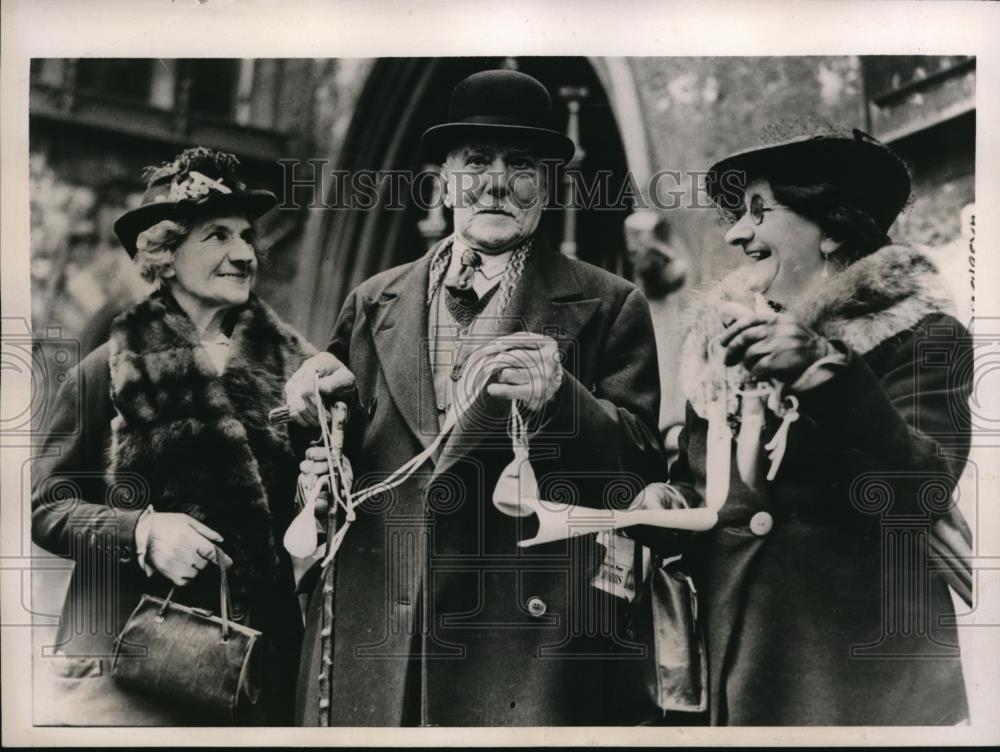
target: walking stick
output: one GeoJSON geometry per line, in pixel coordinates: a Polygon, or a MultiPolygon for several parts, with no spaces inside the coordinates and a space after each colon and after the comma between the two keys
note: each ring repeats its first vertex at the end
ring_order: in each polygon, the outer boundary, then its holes
{"type": "MultiPolygon", "coordinates": [[[[348,408],[344,402],[335,402],[329,418],[316,384],[314,388],[322,442],[325,452],[331,497],[326,514],[326,547],[320,580],[321,586],[320,647],[318,722],[321,727],[329,726],[330,722],[335,584],[333,556],[337,544],[338,521],[338,506],[345,509],[345,522],[353,521],[354,513],[351,503],[351,485],[353,480],[345,470],[343,453],[345,424],[348,418],[348,408]]],[[[297,502],[307,514],[301,512],[286,534],[285,547],[293,554],[302,557],[310,555],[316,549],[314,507],[319,488],[307,493],[300,484],[297,490],[297,502]],[[308,529],[300,524],[307,523],[308,529]]],[[[284,423],[290,419],[288,408],[284,406],[271,411],[268,418],[272,424],[284,423]]]]}
{"type": "MultiPolygon", "coordinates": [[[[350,492],[350,479],[344,477],[343,462],[344,429],[348,416],[347,406],[342,402],[335,403],[328,425],[322,402],[318,394],[316,400],[329,474],[331,497],[327,512],[326,529],[327,540],[326,552],[329,557],[337,530],[337,511],[350,492]]],[[[334,615],[335,597],[334,563],[331,558],[322,573],[322,597],[320,631],[319,706],[318,718],[320,726],[327,727],[330,723],[334,615]]]]}

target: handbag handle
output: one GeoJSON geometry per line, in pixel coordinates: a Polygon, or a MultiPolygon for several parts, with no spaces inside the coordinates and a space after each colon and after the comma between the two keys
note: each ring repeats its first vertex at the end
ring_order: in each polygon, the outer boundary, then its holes
{"type": "MultiPolygon", "coordinates": [[[[229,623],[229,614],[232,609],[231,599],[226,572],[226,568],[221,565],[222,551],[215,545],[215,562],[219,565],[220,573],[220,614],[222,625],[222,643],[228,642],[230,630],[229,623]]],[[[164,615],[172,600],[177,587],[175,584],[169,591],[155,618],[158,623],[164,621],[164,615]]]]}

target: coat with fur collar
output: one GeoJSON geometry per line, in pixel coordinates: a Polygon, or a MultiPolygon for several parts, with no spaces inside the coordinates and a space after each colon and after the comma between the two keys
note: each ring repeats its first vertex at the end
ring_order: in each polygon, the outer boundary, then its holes
{"type": "Polygon", "coordinates": [[[110,484],[120,475],[133,474],[146,480],[150,501],[158,512],[182,512],[204,523],[224,536],[223,549],[235,560],[229,575],[235,594],[247,596],[257,588],[272,584],[278,575],[276,524],[287,526],[298,463],[285,426],[270,426],[267,412],[284,401],[283,386],[310,351],[309,345],[256,297],[233,314],[230,356],[221,376],[200,344],[192,322],[168,295],[160,294],[147,299],[116,319],[110,335],[109,365],[115,417],[111,422],[111,441],[107,474],[110,484]]]}
{"type": "MultiPolygon", "coordinates": [[[[63,610],[57,641],[63,653],[95,660],[112,655],[114,640],[143,593],[164,596],[171,584],[159,574],[147,578],[136,561],[133,532],[142,509],[151,504],[157,512],[184,512],[219,532],[224,540],[221,547],[234,561],[230,577],[235,613],[266,634],[267,646],[279,655],[272,683],[285,681],[282,714],[270,717],[288,724],[302,627],[290,561],[280,541],[294,513],[294,491],[299,457],[284,426],[274,427],[267,423],[267,411],[284,401],[283,384],[314,349],[256,296],[232,313],[231,357],[220,376],[200,345],[192,322],[169,295],[160,291],[124,312],[114,322],[109,341],[86,357],[66,380],[47,423],[44,446],[33,472],[32,529],[34,541],[51,552],[73,559],[76,565],[63,610]],[[81,617],[93,627],[80,630],[81,617]]],[[[174,596],[178,601],[219,611],[218,575],[211,565],[174,596]]],[[[97,723],[175,724],[193,721],[190,714],[173,717],[163,707],[144,715],[142,703],[132,703],[128,718],[96,718],[97,723]]]]}
{"type": "MultiPolygon", "coordinates": [[[[946,620],[954,614],[948,587],[927,567],[927,539],[931,524],[949,511],[950,498],[964,467],[969,445],[968,406],[971,348],[966,331],[948,312],[947,295],[930,259],[913,249],[888,245],[804,293],[788,311],[848,352],[847,364],[829,381],[799,394],[801,418],[791,425],[786,454],[775,479],[758,491],[751,490],[731,466],[728,496],[715,529],[697,538],[692,558],[702,605],[710,670],[711,721],[721,725],[955,724],[968,714],[955,630],[946,620]]],[[[713,372],[707,365],[708,343],[723,330],[715,305],[724,300],[745,300],[737,272],[702,297],[682,354],[688,411],[681,455],[671,472],[672,482],[694,498],[703,497],[706,473],[706,403],[713,372]]],[[[739,366],[725,370],[730,386],[740,385],[747,372],[739,366]]],[[[778,419],[768,414],[764,442],[777,430],[778,419]]],[[[730,399],[728,414],[738,413],[738,401],[730,399]]]]}

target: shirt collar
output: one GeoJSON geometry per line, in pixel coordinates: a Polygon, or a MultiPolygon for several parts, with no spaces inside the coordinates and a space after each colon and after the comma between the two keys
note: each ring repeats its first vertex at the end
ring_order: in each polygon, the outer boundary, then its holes
{"type": "MultiPolygon", "coordinates": [[[[477,252],[481,258],[482,264],[480,268],[476,270],[475,274],[481,276],[490,281],[497,279],[506,269],[514,249],[492,255],[482,252],[477,252]]],[[[461,263],[462,254],[469,247],[456,235],[453,242],[449,271],[457,271],[461,263]]]]}
{"type": "MultiPolygon", "coordinates": [[[[430,305],[434,295],[448,272],[452,263],[460,264],[461,251],[467,247],[461,243],[457,235],[454,234],[440,243],[431,260],[428,278],[426,304],[430,305]]],[[[493,262],[499,266],[501,272],[510,269],[512,258],[518,267],[508,275],[499,274],[491,279],[509,280],[515,283],[520,274],[523,263],[532,246],[533,238],[528,238],[519,246],[502,254],[498,254],[493,262]]],[[[485,266],[489,257],[485,254],[481,254],[485,266]]],[[[486,274],[493,274],[491,270],[486,274]]]]}

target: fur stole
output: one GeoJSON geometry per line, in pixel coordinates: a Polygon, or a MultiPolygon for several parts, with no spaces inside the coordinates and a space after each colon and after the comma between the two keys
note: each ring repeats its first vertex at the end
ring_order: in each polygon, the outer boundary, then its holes
{"type": "Polygon", "coordinates": [[[225,540],[221,546],[235,562],[230,572],[235,595],[256,592],[255,586],[272,584],[278,576],[276,540],[293,515],[297,463],[286,426],[269,426],[267,411],[284,402],[283,384],[315,349],[256,296],[230,314],[235,317],[226,371],[220,376],[200,342],[193,323],[168,292],[160,291],[118,316],[111,327],[109,364],[114,408],[108,477],[110,483],[119,472],[135,473],[147,481],[149,498],[156,511],[187,513],[220,533],[225,540]]]}
{"type": "MultiPolygon", "coordinates": [[[[918,250],[892,244],[860,259],[831,278],[818,281],[787,309],[802,322],[825,337],[842,341],[857,353],[864,354],[891,337],[913,327],[930,314],[950,313],[953,309],[945,283],[928,257],[918,250]]],[[[681,354],[682,386],[686,397],[700,416],[704,417],[712,371],[708,363],[708,344],[724,331],[717,307],[722,301],[736,301],[753,308],[753,295],[746,290],[746,271],[740,268],[706,291],[696,294],[689,309],[690,323],[681,354]]],[[[748,377],[746,370],[739,365],[725,369],[730,401],[728,413],[736,414],[736,390],[748,377]]]]}

